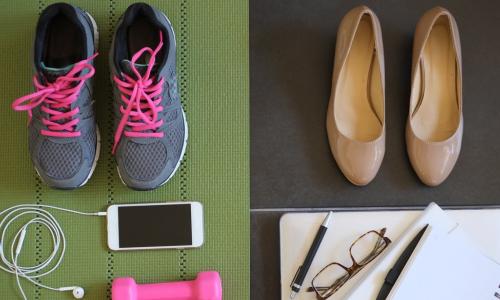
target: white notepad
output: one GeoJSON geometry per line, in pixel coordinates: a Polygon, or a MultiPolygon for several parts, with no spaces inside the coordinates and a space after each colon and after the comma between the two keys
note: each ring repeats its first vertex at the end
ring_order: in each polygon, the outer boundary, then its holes
{"type": "Polygon", "coordinates": [[[471,243],[470,238],[466,236],[459,225],[449,231],[441,232],[429,227],[408,261],[388,296],[386,300],[418,300],[422,299],[433,300],[451,299],[456,300],[485,299],[496,300],[500,299],[500,264],[488,258],[479,251],[476,246],[471,243]]]}
{"type": "MultiPolygon", "coordinates": [[[[334,260],[347,265],[350,261],[348,250],[351,243],[360,235],[370,230],[387,227],[386,235],[394,241],[386,251],[391,247],[401,251],[412,237],[402,238],[398,244],[398,239],[404,231],[409,229],[410,225],[422,216],[422,211],[414,211],[376,211],[354,212],[335,212],[329,229],[304,282],[304,287],[295,299],[302,300],[316,300],[314,293],[304,292],[305,288],[309,287],[312,277],[324,266],[334,260]]],[[[290,290],[290,284],[297,269],[302,262],[313,240],[318,228],[326,215],[325,213],[287,213],[281,218],[280,225],[281,294],[283,300],[289,298],[290,290]]],[[[458,222],[471,239],[483,252],[496,261],[500,261],[500,217],[500,209],[482,209],[480,210],[451,210],[446,212],[450,217],[447,226],[452,226],[458,222]]],[[[369,273],[370,268],[379,263],[383,254],[345,284],[331,299],[373,299],[385,277],[386,273],[397,257],[385,259],[387,268],[375,273],[369,273]],[[363,288],[352,289],[359,284],[360,279],[364,279],[363,288]]]]}

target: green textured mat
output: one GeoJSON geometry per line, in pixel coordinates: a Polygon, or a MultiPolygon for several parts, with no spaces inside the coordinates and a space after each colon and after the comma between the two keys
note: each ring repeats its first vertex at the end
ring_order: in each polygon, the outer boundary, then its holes
{"type": "MultiPolygon", "coordinates": [[[[14,113],[9,107],[13,99],[32,91],[31,49],[38,15],[52,1],[0,0],[0,64],[3,76],[0,85],[2,104],[0,108],[0,155],[3,159],[0,169],[0,209],[23,203],[41,203],[88,211],[104,210],[111,203],[155,202],[166,200],[198,200],[204,204],[206,242],[202,248],[192,250],[113,252],[107,250],[105,218],[83,217],[62,213],[54,213],[62,226],[68,241],[68,249],[62,266],[55,273],[42,278],[41,282],[56,287],[77,285],[85,288],[87,299],[105,299],[110,297],[109,290],[112,279],[119,276],[133,276],[138,282],[147,283],[193,278],[198,271],[214,269],[219,271],[223,279],[224,299],[249,299],[249,152],[248,65],[248,4],[246,0],[188,0],[148,1],[163,10],[173,23],[177,38],[177,53],[179,86],[189,125],[189,139],[186,156],[179,170],[172,180],[160,189],[150,192],[134,192],[123,186],[117,175],[114,159],[110,154],[112,138],[111,99],[108,66],[108,52],[115,23],[131,1],[101,0],[83,1],[70,1],[91,13],[98,23],[100,35],[99,56],[96,61],[95,100],[103,143],[96,171],[87,185],[79,190],[69,192],[52,190],[39,181],[31,165],[27,148],[26,113],[14,113]]],[[[48,234],[40,230],[27,238],[22,264],[40,260],[49,247],[48,234]]],[[[71,293],[60,293],[34,287],[23,279],[23,283],[29,299],[72,299],[71,293]]],[[[19,299],[13,276],[0,271],[0,299],[19,299]]]]}

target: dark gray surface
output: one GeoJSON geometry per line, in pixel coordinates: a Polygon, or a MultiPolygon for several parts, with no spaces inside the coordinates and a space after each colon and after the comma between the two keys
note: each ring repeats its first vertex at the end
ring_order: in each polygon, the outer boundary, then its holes
{"type": "Polygon", "coordinates": [[[283,212],[267,212],[258,209],[295,207],[423,206],[432,201],[445,205],[499,205],[500,199],[500,1],[486,0],[467,1],[393,0],[374,1],[306,0],[250,0],[251,142],[251,195],[252,217],[251,300],[280,299],[279,256],[279,218],[283,212]],[[381,22],[385,49],[386,73],[387,148],[385,158],[378,176],[368,187],[358,188],[350,184],[339,171],[330,153],[325,127],[326,109],[330,92],[331,76],[337,27],[343,15],[357,4],[365,4],[374,10],[381,22]],[[454,171],[444,184],[436,188],[428,188],[420,183],[408,161],[404,139],[404,126],[406,121],[409,97],[412,38],[417,21],[424,12],[437,5],[448,8],[456,18],[461,32],[464,74],[464,108],[465,128],[462,152],[454,171]]]}
{"type": "Polygon", "coordinates": [[[500,162],[500,1],[483,0],[463,1],[386,0],[382,1],[282,0],[250,0],[251,142],[251,208],[288,207],[315,207],[424,205],[432,201],[445,205],[500,204],[500,177],[498,173],[500,162]],[[325,126],[326,110],[330,91],[332,67],[337,26],[345,13],[362,2],[374,10],[381,22],[385,49],[386,75],[386,116],[387,133],[386,154],[379,174],[368,187],[358,188],[349,183],[339,171],[329,149],[325,126]],[[456,167],[446,182],[437,188],[429,188],[420,183],[407,159],[404,131],[409,99],[412,38],[417,21],[424,12],[438,4],[449,9],[457,19],[462,41],[464,76],[464,112],[465,128],[462,151],[456,167]]]}

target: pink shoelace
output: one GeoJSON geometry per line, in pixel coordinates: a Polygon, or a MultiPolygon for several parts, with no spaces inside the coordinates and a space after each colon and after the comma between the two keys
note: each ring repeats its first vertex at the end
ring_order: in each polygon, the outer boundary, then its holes
{"type": "Polygon", "coordinates": [[[152,137],[160,138],[164,136],[164,132],[157,132],[157,129],[163,124],[163,120],[158,120],[158,113],[163,110],[161,103],[162,99],[161,95],[163,88],[164,78],[155,83],[155,78],[150,76],[155,63],[156,57],[163,45],[162,33],[160,31],[160,40],[158,46],[153,50],[149,47],[143,48],[133,55],[130,64],[131,70],[135,76],[135,79],[122,72],[123,80],[114,75],[113,79],[121,93],[121,99],[125,105],[119,108],[122,116],[114,136],[114,143],[112,153],[114,153],[123,133],[127,137],[147,138],[152,137]],[[145,53],[150,53],[150,58],[147,65],[146,72],[142,76],[134,64],[145,53]],[[125,130],[125,126],[130,127],[130,130],[125,130]]]}
{"type": "Polygon", "coordinates": [[[80,91],[85,81],[94,75],[95,70],[90,61],[94,59],[98,54],[96,53],[90,57],[75,64],[71,70],[66,75],[60,76],[53,82],[45,85],[40,82],[37,75],[34,76],[33,81],[37,91],[31,94],[16,99],[12,104],[12,108],[16,111],[28,111],[29,119],[31,121],[33,109],[41,105],[41,110],[47,114],[49,118],[42,118],[43,124],[47,126],[47,130],[41,130],[41,134],[47,136],[68,138],[66,137],[78,137],[81,133],[76,130],[76,125],[80,122],[79,118],[74,117],[80,112],[78,107],[71,109],[72,103],[76,101],[80,91]],[[87,73],[81,74],[86,69],[87,73]]]}

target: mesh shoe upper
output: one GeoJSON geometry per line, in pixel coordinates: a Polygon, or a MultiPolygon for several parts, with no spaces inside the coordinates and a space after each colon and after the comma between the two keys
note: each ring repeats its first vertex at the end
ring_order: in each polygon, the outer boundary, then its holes
{"type": "Polygon", "coordinates": [[[40,166],[46,175],[55,179],[65,179],[73,177],[79,171],[82,161],[82,147],[76,142],[72,142],[64,144],[52,142],[46,138],[41,144],[38,158],[40,166]]]}
{"type": "MultiPolygon", "coordinates": [[[[170,179],[178,168],[186,146],[187,134],[187,125],[178,94],[175,67],[175,37],[170,23],[163,13],[146,4],[141,3],[130,6],[120,20],[115,35],[110,59],[112,74],[117,78],[114,80],[116,131],[121,134],[115,139],[116,143],[115,155],[120,175],[125,184],[134,189],[144,190],[156,188],[170,179]],[[150,98],[155,101],[161,99],[157,106],[158,110],[157,119],[153,118],[151,110],[148,110],[146,96],[142,97],[139,101],[142,112],[146,112],[147,118],[141,121],[137,115],[137,108],[133,110],[135,115],[128,117],[128,121],[121,132],[120,122],[123,118],[123,113],[127,106],[123,99],[124,94],[118,83],[125,81],[130,84],[142,85],[147,74],[147,65],[153,61],[149,78],[153,80],[145,89],[147,94],[154,94],[149,87],[162,82],[161,87],[161,93],[150,98]],[[145,32],[144,36],[156,36],[160,35],[161,41],[145,39],[143,44],[126,33],[134,31],[134,26],[150,29],[151,33],[145,32]],[[132,123],[140,121],[145,124],[158,122],[158,126],[152,129],[148,128],[137,133],[137,125],[132,123]],[[135,57],[137,61],[130,61],[137,53],[144,50],[148,46],[152,52],[146,51],[144,57],[135,57]],[[138,51],[132,49],[134,44],[141,45],[135,49],[142,48],[138,51]],[[149,27],[140,24],[149,22],[149,27]],[[162,133],[154,137],[149,135],[162,133]],[[133,71],[139,72],[140,78],[133,71]],[[128,82],[126,76],[131,77],[128,82]]],[[[130,101],[130,95],[126,95],[125,101],[130,101]]]]}
{"type": "Polygon", "coordinates": [[[148,144],[144,144],[129,142],[125,148],[123,164],[125,170],[127,174],[133,174],[135,179],[145,181],[153,180],[158,176],[159,176],[167,162],[167,150],[164,144],[158,141],[148,144]]]}
{"type": "Polygon", "coordinates": [[[95,50],[94,38],[95,29],[89,15],[77,7],[63,3],[57,3],[47,7],[40,16],[37,26],[34,54],[35,75],[34,80],[36,92],[18,99],[13,104],[14,110],[27,110],[30,116],[29,131],[29,147],[32,160],[37,171],[43,180],[52,187],[70,189],[83,185],[91,175],[96,160],[98,145],[98,136],[92,104],[92,77],[95,71],[92,62],[95,50]],[[68,45],[60,46],[66,40],[68,45]]]}

